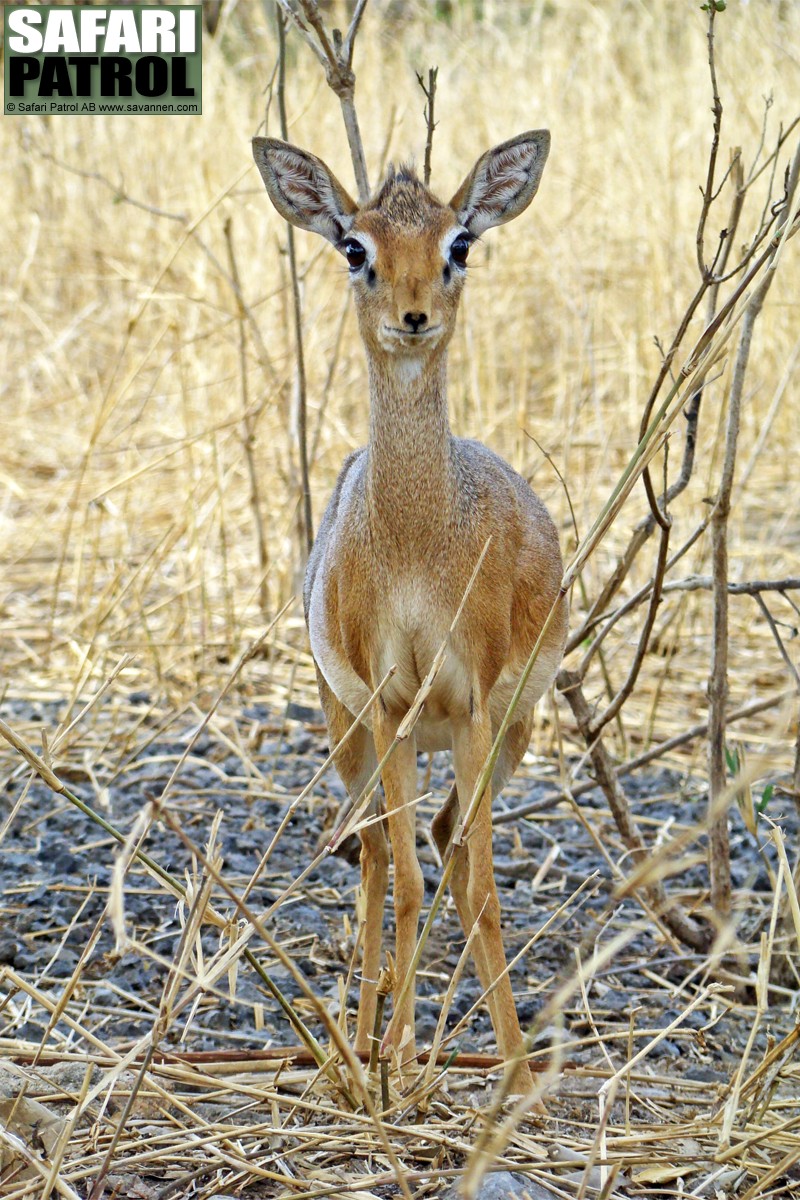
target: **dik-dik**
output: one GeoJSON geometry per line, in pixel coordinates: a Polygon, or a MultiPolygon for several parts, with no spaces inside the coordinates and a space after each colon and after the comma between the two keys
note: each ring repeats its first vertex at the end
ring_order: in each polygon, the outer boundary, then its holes
{"type": "MultiPolygon", "coordinates": [[[[473,945],[478,976],[485,991],[500,1052],[507,1060],[520,1050],[522,1037],[506,966],[492,856],[491,801],[515,771],[529,743],[535,703],[552,681],[562,657],[568,614],[565,600],[558,601],[562,564],[555,526],[540,499],[505,461],[480,442],[454,437],[449,425],[446,378],[447,353],[466,276],[470,247],[485,231],[517,216],[528,206],[538,187],[549,149],[549,132],[535,131],[519,135],[482,155],[448,204],[437,199],[409,168],[391,169],[374,197],[359,207],[320,158],[277,139],[255,138],[254,155],[273,205],[289,223],[327,238],[345,258],[368,363],[370,415],[369,442],[345,460],[309,560],[304,589],[305,612],[332,749],[340,742],[391,665],[396,670],[363,724],[337,755],[337,767],[353,800],[360,795],[392,741],[448,631],[487,540],[489,546],[413,735],[399,742],[381,774],[388,817],[362,828],[360,857],[366,916],[356,1048],[367,1051],[373,1036],[389,858],[387,830],[393,856],[397,992],[383,1048],[398,1048],[405,1074],[414,1062],[415,980],[400,993],[412,963],[424,890],[414,834],[418,751],[453,750],[455,785],[432,825],[439,852],[456,856],[450,885],[465,936],[480,917],[473,945]],[[449,848],[526,662],[552,607],[559,604],[503,744],[490,787],[486,788],[468,839],[449,848]]],[[[512,297],[506,305],[509,347],[519,317],[512,297]]],[[[522,1088],[531,1081],[527,1064],[521,1064],[514,1082],[522,1088]]]]}

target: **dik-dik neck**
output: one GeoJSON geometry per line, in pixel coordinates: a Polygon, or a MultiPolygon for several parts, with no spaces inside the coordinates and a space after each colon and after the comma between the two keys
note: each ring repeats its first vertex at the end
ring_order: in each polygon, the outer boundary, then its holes
{"type": "Polygon", "coordinates": [[[454,505],[454,477],[452,457],[452,437],[448,418],[446,380],[446,352],[441,352],[431,361],[394,358],[369,361],[370,395],[370,429],[368,455],[367,493],[370,516],[375,522],[388,524],[397,534],[407,525],[418,533],[427,528],[433,530],[448,520],[454,505]]]}

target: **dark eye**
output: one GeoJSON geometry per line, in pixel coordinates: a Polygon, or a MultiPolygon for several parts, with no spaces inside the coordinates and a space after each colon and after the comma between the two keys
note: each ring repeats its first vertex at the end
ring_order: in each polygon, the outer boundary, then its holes
{"type": "Polygon", "coordinates": [[[360,268],[364,263],[366,259],[366,249],[358,242],[351,239],[346,242],[344,247],[345,253],[350,269],[354,271],[360,268]]]}
{"type": "Polygon", "coordinates": [[[450,248],[450,253],[453,261],[459,265],[465,265],[467,261],[469,250],[469,243],[465,238],[459,237],[454,240],[450,248]]]}

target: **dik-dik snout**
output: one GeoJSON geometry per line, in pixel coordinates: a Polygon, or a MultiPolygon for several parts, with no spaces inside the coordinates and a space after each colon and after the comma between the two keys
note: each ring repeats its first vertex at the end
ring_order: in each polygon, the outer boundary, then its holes
{"type": "Polygon", "coordinates": [[[394,299],[398,326],[415,335],[430,326],[430,318],[433,308],[432,287],[424,280],[411,277],[403,280],[395,290],[394,299]]]}

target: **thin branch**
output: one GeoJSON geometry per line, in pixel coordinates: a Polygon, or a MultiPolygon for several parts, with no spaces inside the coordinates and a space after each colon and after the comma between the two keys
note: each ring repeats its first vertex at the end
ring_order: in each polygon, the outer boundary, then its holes
{"type": "Polygon", "coordinates": [[[343,43],[343,54],[348,67],[352,67],[354,45],[368,0],[358,0],[352,19],[343,43]]]}
{"type": "MultiPolygon", "coordinates": [[[[783,593],[787,591],[800,590],[800,577],[788,577],[781,579],[768,580],[766,579],[727,584],[728,595],[747,595],[756,596],[764,592],[776,592],[783,593]]],[[[664,585],[664,592],[681,591],[712,590],[715,584],[711,576],[690,576],[683,580],[672,581],[664,585]]]]}
{"type": "MultiPolygon", "coordinates": [[[[711,289],[706,322],[708,327],[713,323],[719,285],[742,271],[750,260],[768,231],[760,229],[743,258],[729,274],[719,274],[724,272],[742,212],[744,194],[749,184],[742,184],[737,173],[736,184],[726,227],[721,235],[715,265],[715,274],[705,272],[683,315],[669,350],[663,355],[660,369],[644,407],[640,427],[640,436],[646,427],[662,387],[670,373],[674,359],[690,324],[704,296],[711,289]]],[[[648,472],[644,480],[651,510],[635,529],[630,542],[578,630],[569,637],[567,653],[576,648],[585,638],[588,631],[604,611],[626,577],[639,552],[656,527],[659,512],[648,472]]],[[[687,486],[693,472],[697,430],[702,389],[698,389],[686,410],[687,429],[680,475],[667,491],[665,505],[671,503],[687,486]]],[[[697,232],[702,242],[702,229],[707,219],[707,206],[710,202],[709,179],[713,188],[713,173],[710,163],[697,232]]],[[[741,173],[741,154],[734,153],[730,166],[741,173]]],[[[774,160],[786,137],[782,137],[769,160],[774,160]]],[[[716,91],[715,79],[711,90],[716,91]]],[[[713,54],[713,41],[709,49],[713,54]]]]}
{"type": "Polygon", "coordinates": [[[553,457],[529,431],[523,428],[524,435],[535,445],[554,471],[562,487],[569,510],[576,544],[579,544],[581,540],[576,516],[568,485],[562,473],[553,457]]]}
{"type": "MultiPolygon", "coordinates": [[[[664,529],[664,522],[660,516],[661,510],[655,500],[648,469],[645,473],[645,485],[650,503],[650,513],[639,523],[624,554],[580,628],[568,641],[567,652],[581,643],[628,573],[640,549],[649,538],[658,523],[664,529]]],[[[690,318],[705,293],[708,293],[707,325],[711,324],[715,316],[719,286],[719,280],[707,277],[701,284],[691,302],[668,353],[664,358],[659,376],[646,403],[640,427],[640,437],[644,433],[662,383],[670,371],[671,365],[690,318]]],[[[688,486],[694,469],[699,415],[704,387],[700,387],[693,394],[685,412],[687,423],[681,467],[678,477],[665,491],[663,499],[664,511],[688,486]]],[[[732,160],[736,185],[724,238],[720,243],[720,259],[723,270],[740,220],[743,204],[743,195],[741,189],[741,155],[736,153],[732,160]]],[[[586,670],[583,665],[579,672],[582,678],[586,670]]]]}
{"type": "Polygon", "coordinates": [[[128,194],[121,185],[116,185],[104,175],[98,172],[82,169],[61,161],[47,151],[37,150],[36,152],[40,158],[78,177],[99,182],[113,193],[115,203],[126,203],[141,210],[156,216],[186,224],[189,219],[186,213],[177,213],[162,209],[142,201],[128,194]]]}
{"type": "MultiPolygon", "coordinates": [[[[307,391],[302,320],[302,306],[293,225],[287,224],[288,253],[292,285],[293,315],[295,331],[296,385],[295,421],[302,501],[301,563],[304,570],[306,560],[311,551],[314,539],[307,443],[307,391]]],[[[280,10],[286,7],[282,0],[278,0],[281,9],[276,8],[279,46],[279,65],[276,91],[277,95],[282,139],[288,140],[288,126],[285,93],[286,55],[286,36],[285,21],[280,10]]]]}
{"type": "MultiPolygon", "coordinates": [[[[627,577],[638,554],[656,527],[656,521],[651,510],[636,526],[629,543],[580,626],[568,639],[565,654],[569,653],[582,644],[590,632],[604,617],[608,604],[627,577]]],[[[696,438],[700,404],[703,389],[699,388],[693,394],[684,414],[687,421],[683,458],[679,477],[666,491],[665,508],[688,486],[693,471],[696,447],[696,438]]],[[[706,526],[704,522],[699,532],[706,526]]]]}
{"type": "Polygon", "coordinates": [[[366,162],[354,99],[356,78],[352,68],[354,45],[368,0],[358,0],[348,31],[344,39],[340,30],[334,29],[329,37],[316,0],[298,0],[305,22],[286,0],[276,0],[277,4],[315,54],[324,68],[327,82],[340,101],[358,192],[359,201],[362,205],[369,199],[370,191],[366,162]]]}
{"type": "Polygon", "coordinates": [[[326,70],[326,74],[330,73],[330,77],[335,77],[339,69],[339,64],[331,40],[328,36],[316,0],[299,0],[303,13],[316,34],[321,50],[320,58],[326,70]]]}
{"type": "MultiPolygon", "coordinates": [[[[733,153],[728,173],[733,180],[733,194],[727,223],[721,235],[720,245],[713,266],[713,277],[710,287],[707,320],[711,320],[716,310],[719,288],[724,277],[729,256],[739,225],[745,199],[741,148],[737,148],[733,153]]],[[[744,266],[743,261],[739,266],[744,266]]]]}
{"type": "MultiPolygon", "coordinates": [[[[711,902],[719,915],[724,916],[729,913],[731,892],[727,811],[718,812],[720,798],[726,790],[725,715],[728,693],[728,547],[727,538],[744,388],[754,328],[775,274],[769,267],[756,287],[745,311],[730,390],[725,450],[720,482],[711,521],[713,599],[713,625],[711,665],[708,684],[709,712],[709,865],[711,880],[711,902]]],[[[792,217],[794,195],[800,173],[800,145],[795,153],[789,174],[782,220],[770,246],[774,245],[773,258],[778,255],[787,223],[792,217]]]]}
{"type": "Polygon", "coordinates": [[[745,184],[745,189],[749,189],[752,185],[769,166],[772,165],[777,158],[783,146],[800,122],[800,114],[793,119],[785,130],[781,130],[775,148],[758,170],[755,170],[755,165],[745,184]]]}
{"type": "Polygon", "coordinates": [[[770,435],[774,421],[788,386],[793,378],[800,353],[800,337],[798,337],[787,361],[766,415],[761,422],[758,437],[739,479],[738,484],[738,489],[741,493],[746,490],[750,477],[757,463],[766,442],[770,435]]]}
{"type": "MultiPolygon", "coordinates": [[[[619,779],[663,757],[670,752],[706,735],[708,731],[708,720],[696,724],[670,738],[658,743],[639,755],[614,767],[614,773],[619,779]]],[[[588,779],[570,788],[569,793],[558,790],[517,807],[505,810],[493,815],[493,824],[500,825],[543,811],[549,811],[560,802],[581,796],[597,789],[599,783],[594,779],[588,779]]],[[[728,725],[777,707],[792,695],[789,690],[752,702],[728,713],[726,719],[728,725]]]]}
{"type": "MultiPolygon", "coordinates": [[[[583,692],[580,679],[572,672],[562,669],[557,679],[557,686],[569,703],[581,734],[587,745],[598,785],[605,795],[618,829],[634,863],[641,866],[648,857],[648,851],[634,818],[627,798],[619,782],[617,773],[601,737],[593,735],[590,709],[583,692]]],[[[712,940],[711,930],[700,925],[682,910],[679,904],[669,899],[661,881],[657,881],[641,887],[648,904],[654,909],[665,926],[685,944],[704,952],[708,950],[712,940]]]]}
{"type": "MultiPolygon", "coordinates": [[[[684,378],[695,369],[702,356],[725,322],[729,320],[737,304],[766,263],[773,257],[782,240],[793,237],[800,226],[800,219],[795,218],[789,230],[784,232],[783,225],[772,237],[767,246],[714,318],[704,329],[682,369],[681,374],[684,378]]],[[[651,512],[636,528],[630,542],[592,607],[583,624],[568,640],[565,653],[569,653],[585,638],[587,627],[594,623],[599,613],[603,611],[626,577],[633,562],[655,527],[655,521],[651,512]]],[[[677,350],[678,334],[666,360],[662,365],[657,382],[651,394],[654,398],[669,370],[673,352],[677,350]]],[[[693,312],[709,285],[705,283],[694,296],[689,307],[693,312]]],[[[688,325],[688,309],[681,326],[688,325]]],[[[784,205],[784,213],[788,213],[788,207],[784,205]]]]}
{"type": "Polygon", "coordinates": [[[774,102],[773,94],[771,93],[764,98],[764,110],[759,143],[753,158],[753,163],[748,174],[748,183],[753,176],[766,143],[766,137],[769,114],[774,102]]]}
{"type": "MultiPolygon", "coordinates": [[[[580,626],[568,639],[565,651],[567,655],[584,641],[591,628],[597,623],[627,576],[638,554],[656,527],[656,520],[651,509],[635,529],[629,543],[580,626]]],[[[661,367],[645,406],[642,423],[645,428],[658,396],[693,316],[709,285],[704,281],[690,301],[667,353],[663,358],[661,367]]],[[[693,470],[696,442],[696,436],[702,388],[694,393],[686,411],[687,425],[682,466],[679,477],[667,492],[666,503],[671,503],[687,486],[693,470]]]]}
{"type": "Polygon", "coordinates": [[[426,187],[430,185],[433,135],[437,124],[434,119],[436,90],[438,73],[438,67],[431,67],[428,73],[428,83],[427,88],[421,73],[416,74],[419,85],[426,98],[426,104],[424,112],[426,123],[426,141],[424,159],[424,176],[423,180],[426,187]]]}
{"type": "Polygon", "coordinates": [[[711,205],[713,201],[715,172],[723,110],[717,84],[715,62],[714,35],[714,25],[716,14],[716,5],[712,2],[708,7],[708,28],[707,32],[708,50],[708,62],[712,88],[713,133],[708,165],[706,182],[703,192],[703,200],[696,235],[696,247],[698,268],[702,279],[707,278],[709,272],[704,260],[704,233],[711,205]]]}
{"type": "Polygon", "coordinates": [[[794,680],[800,693],[800,672],[787,651],[776,622],[771,613],[760,591],[755,591],[754,597],[766,620],[782,658],[794,680]]]}
{"type": "MultiPolygon", "coordinates": [[[[649,596],[655,580],[651,579],[619,607],[606,616],[598,617],[595,622],[593,628],[602,621],[606,622],[587,650],[577,672],[583,680],[593,655],[598,652],[610,630],[649,596]]],[[[710,520],[708,515],[696,528],[680,548],[671,556],[666,565],[665,574],[683,557],[705,531],[710,520]]],[[[669,582],[662,585],[662,592],[676,590],[669,582]]]]}
{"type": "Polygon", "coordinates": [[[243,446],[250,484],[250,501],[255,529],[259,568],[259,597],[262,614],[266,619],[268,612],[268,593],[267,574],[269,562],[257,465],[255,459],[256,430],[257,420],[260,411],[251,411],[248,390],[247,359],[246,310],[242,298],[241,283],[233,243],[232,220],[229,216],[224,223],[224,235],[226,240],[231,276],[234,281],[237,299],[239,332],[240,376],[242,399],[243,446]]]}
{"type": "MultiPolygon", "coordinates": [[[[729,270],[724,274],[718,276],[714,281],[719,285],[724,284],[734,278],[745,269],[764,242],[769,236],[778,214],[772,212],[768,221],[765,216],[761,219],[749,246],[744,252],[734,267],[729,270]]],[[[770,203],[765,202],[765,214],[770,203]]]]}
{"type": "MultiPolygon", "coordinates": [[[[741,159],[741,147],[736,147],[731,153],[729,165],[724,173],[719,185],[711,198],[712,204],[719,198],[731,174],[735,169],[737,161],[741,159]]],[[[721,236],[724,240],[726,236],[727,230],[721,230],[721,236]]],[[[716,260],[712,267],[712,273],[715,271],[716,267],[716,260]]]]}
{"type": "MultiPolygon", "coordinates": [[[[704,275],[702,289],[708,291],[706,324],[710,325],[716,313],[720,282],[718,272],[724,272],[737,231],[744,203],[742,156],[738,147],[732,153],[729,167],[719,188],[709,202],[713,202],[720,194],[725,181],[730,176],[733,180],[733,195],[727,224],[720,233],[719,242],[712,266],[704,275]]],[[[681,471],[676,484],[664,490],[664,513],[672,500],[683,491],[688,484],[693,469],[697,427],[703,391],[702,386],[692,397],[687,413],[687,430],[681,471]]],[[[642,476],[653,522],[665,530],[666,522],[655,496],[649,469],[642,476]]],[[[649,422],[651,409],[648,403],[643,413],[640,431],[640,437],[649,422]]],[[[651,396],[649,404],[655,400],[655,396],[651,396]]]]}
{"type": "Polygon", "coordinates": [[[650,637],[661,599],[672,521],[668,521],[666,528],[662,528],[657,561],[651,588],[650,602],[647,614],[640,636],[635,655],[625,682],[603,712],[592,723],[592,737],[597,736],[606,724],[616,716],[630,695],[637,681],[649,644],[650,637]]]}
{"type": "Polygon", "coordinates": [[[294,27],[322,64],[326,66],[326,58],[320,46],[307,27],[302,21],[297,13],[287,0],[276,0],[286,18],[294,27]]]}

